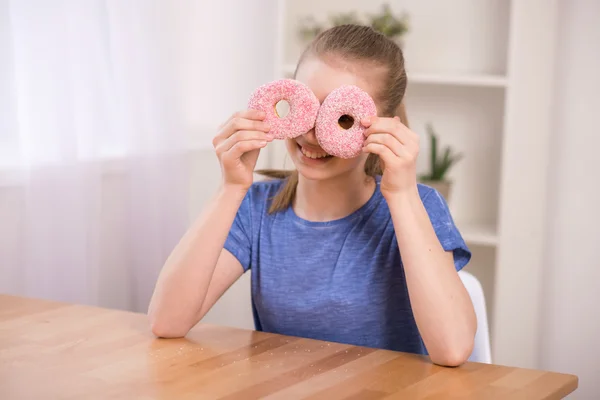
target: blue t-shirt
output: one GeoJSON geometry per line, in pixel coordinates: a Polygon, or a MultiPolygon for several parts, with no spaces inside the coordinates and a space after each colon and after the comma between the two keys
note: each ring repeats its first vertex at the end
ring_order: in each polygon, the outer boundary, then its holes
{"type": "MultiPolygon", "coordinates": [[[[251,283],[253,316],[257,330],[293,336],[422,354],[427,354],[412,313],[401,257],[388,205],[380,192],[378,178],[374,194],[361,208],[344,218],[326,222],[311,222],[298,217],[290,206],[283,212],[268,214],[271,199],[281,187],[283,181],[277,180],[254,183],[241,204],[224,247],[239,260],[245,271],[252,269],[251,283]]],[[[419,193],[443,248],[454,252],[455,268],[459,270],[470,261],[471,254],[455,225],[444,200],[436,190],[419,184],[419,193]]]]}

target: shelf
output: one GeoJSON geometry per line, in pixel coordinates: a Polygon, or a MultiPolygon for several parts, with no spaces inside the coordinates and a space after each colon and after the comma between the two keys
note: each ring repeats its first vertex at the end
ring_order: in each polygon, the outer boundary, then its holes
{"type": "Polygon", "coordinates": [[[496,226],[492,224],[470,223],[457,223],[457,226],[467,245],[487,246],[494,247],[498,245],[498,239],[496,226]]]}
{"type": "Polygon", "coordinates": [[[464,75],[429,74],[425,73],[413,73],[407,72],[408,76],[409,84],[446,85],[480,87],[493,87],[502,88],[506,87],[508,81],[506,77],[501,75],[474,74],[464,75]]]}
{"type": "MultiPolygon", "coordinates": [[[[432,85],[464,86],[475,87],[491,87],[502,88],[506,87],[508,81],[506,77],[501,75],[481,74],[473,74],[465,75],[417,73],[408,72],[408,76],[409,84],[432,85]]],[[[295,71],[296,65],[294,64],[286,64],[283,68],[282,75],[286,77],[291,77],[295,71]]]]}

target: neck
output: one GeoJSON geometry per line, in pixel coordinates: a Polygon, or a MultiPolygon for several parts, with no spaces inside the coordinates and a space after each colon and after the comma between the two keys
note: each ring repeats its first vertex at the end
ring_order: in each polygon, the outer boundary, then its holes
{"type": "Polygon", "coordinates": [[[328,180],[308,180],[300,174],[293,207],[295,212],[299,217],[310,221],[321,222],[330,221],[346,217],[361,207],[370,199],[375,189],[375,180],[366,175],[363,170],[354,172],[328,180]]]}

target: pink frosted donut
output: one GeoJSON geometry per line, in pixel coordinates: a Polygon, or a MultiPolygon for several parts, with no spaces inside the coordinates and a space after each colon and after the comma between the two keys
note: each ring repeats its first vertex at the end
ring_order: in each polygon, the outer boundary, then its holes
{"type": "Polygon", "coordinates": [[[327,97],[320,108],[316,122],[316,137],[322,149],[331,155],[346,159],[358,156],[361,152],[365,138],[364,133],[366,129],[360,124],[360,120],[366,117],[377,115],[376,105],[370,96],[364,90],[352,85],[344,85],[332,91],[327,97]],[[341,116],[349,116],[354,120],[352,126],[346,129],[339,123],[341,116]]]}
{"type": "Polygon", "coordinates": [[[295,138],[308,132],[313,128],[320,105],[319,101],[308,86],[296,80],[290,79],[282,79],[268,83],[257,88],[250,97],[247,108],[260,110],[266,112],[266,118],[263,120],[271,125],[271,129],[270,133],[277,139],[295,138]],[[288,101],[290,108],[289,113],[284,117],[279,117],[276,108],[277,103],[283,100],[288,101]]]}

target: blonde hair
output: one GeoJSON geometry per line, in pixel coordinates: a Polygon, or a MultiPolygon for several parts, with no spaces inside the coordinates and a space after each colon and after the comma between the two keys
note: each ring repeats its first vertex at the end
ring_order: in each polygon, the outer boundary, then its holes
{"type": "MultiPolygon", "coordinates": [[[[351,61],[374,63],[385,68],[386,73],[377,97],[378,102],[382,105],[381,116],[387,117],[398,116],[403,124],[409,126],[403,101],[407,83],[407,79],[402,51],[396,43],[369,27],[357,25],[342,25],[327,30],[319,34],[306,49],[300,58],[296,71],[303,61],[309,56],[316,56],[320,57],[331,56],[351,61]]],[[[276,170],[268,169],[255,172],[265,177],[285,180],[284,185],[273,198],[268,213],[274,213],[287,209],[292,203],[295,196],[298,180],[298,172],[294,170],[276,170]]],[[[382,174],[382,166],[379,157],[374,154],[369,154],[364,167],[366,175],[374,177],[382,174]]]]}

